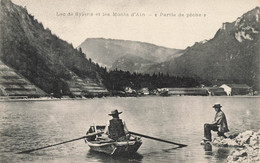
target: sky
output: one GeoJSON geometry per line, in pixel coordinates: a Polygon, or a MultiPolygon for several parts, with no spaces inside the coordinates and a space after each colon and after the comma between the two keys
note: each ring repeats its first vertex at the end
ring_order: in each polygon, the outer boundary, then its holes
{"type": "Polygon", "coordinates": [[[27,8],[28,12],[33,15],[40,22],[42,22],[45,28],[49,28],[53,33],[70,43],[75,47],[79,46],[82,42],[88,38],[106,38],[128,40],[146,42],[171,48],[185,49],[186,47],[191,46],[196,42],[202,41],[206,39],[211,39],[224,22],[232,22],[245,13],[260,5],[260,0],[180,0],[116,0],[29,0],[12,0],[13,3],[27,8]]]}

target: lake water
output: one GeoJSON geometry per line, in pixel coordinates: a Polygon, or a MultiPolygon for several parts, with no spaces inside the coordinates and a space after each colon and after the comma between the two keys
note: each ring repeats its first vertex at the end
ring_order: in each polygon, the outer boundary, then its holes
{"type": "MultiPolygon", "coordinates": [[[[195,162],[225,162],[227,156],[232,150],[232,148],[221,148],[213,146],[212,152],[204,152],[204,146],[199,145],[203,136],[203,123],[213,121],[215,112],[212,106],[215,102],[220,102],[223,106],[222,110],[225,112],[231,132],[227,133],[226,135],[251,129],[256,131],[260,129],[260,97],[210,97],[188,96],[173,96],[169,97],[109,98],[78,100],[40,101],[0,102],[0,163],[9,162],[182,162],[186,163],[195,162]],[[126,123],[129,130],[135,132],[144,134],[188,145],[187,147],[176,149],[174,145],[143,138],[143,144],[139,149],[137,154],[129,158],[119,157],[112,157],[102,154],[91,152],[84,140],[80,140],[34,152],[29,154],[15,154],[21,151],[57,143],[84,136],[90,125],[94,124],[106,124],[110,118],[108,115],[112,109],[117,109],[124,112],[120,116],[126,123]]],[[[214,138],[217,133],[213,133],[214,138]]]]}

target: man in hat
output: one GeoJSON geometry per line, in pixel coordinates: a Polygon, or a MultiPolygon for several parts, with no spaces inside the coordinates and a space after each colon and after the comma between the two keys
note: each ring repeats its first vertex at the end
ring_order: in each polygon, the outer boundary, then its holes
{"type": "Polygon", "coordinates": [[[222,136],[226,138],[226,135],[225,137],[224,133],[229,131],[227,123],[227,121],[226,117],[224,113],[221,109],[222,105],[221,107],[220,103],[215,103],[213,106],[216,112],[214,120],[212,123],[208,123],[204,124],[204,141],[211,141],[211,130],[216,131],[218,132],[218,136],[222,136]]]}
{"type": "Polygon", "coordinates": [[[111,111],[111,113],[109,115],[113,117],[110,121],[109,119],[109,124],[106,126],[109,127],[105,130],[107,130],[107,133],[109,138],[114,140],[117,141],[121,141],[126,139],[127,137],[128,131],[125,124],[119,117],[119,113],[120,114],[123,112],[118,112],[117,108],[116,110],[111,111]]]}

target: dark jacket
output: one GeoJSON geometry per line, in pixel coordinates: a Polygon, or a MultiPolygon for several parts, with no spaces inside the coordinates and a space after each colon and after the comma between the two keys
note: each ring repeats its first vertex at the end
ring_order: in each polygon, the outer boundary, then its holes
{"type": "Polygon", "coordinates": [[[223,111],[221,109],[220,111],[216,113],[214,120],[212,123],[214,125],[216,125],[220,128],[218,129],[219,131],[224,133],[229,131],[226,117],[223,111]]]}
{"type": "Polygon", "coordinates": [[[114,118],[110,120],[109,123],[108,129],[109,131],[109,138],[114,139],[112,140],[116,140],[121,137],[126,136],[124,129],[124,125],[121,119],[117,118],[114,118]]]}

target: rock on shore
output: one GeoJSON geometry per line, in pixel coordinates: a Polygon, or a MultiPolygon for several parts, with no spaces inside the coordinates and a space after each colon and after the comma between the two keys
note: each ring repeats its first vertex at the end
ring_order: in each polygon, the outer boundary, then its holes
{"type": "Polygon", "coordinates": [[[249,130],[250,131],[246,131],[237,135],[232,135],[228,138],[218,137],[213,140],[212,144],[218,146],[235,147],[235,151],[234,151],[228,156],[227,161],[229,163],[237,163],[237,162],[241,163],[256,162],[260,162],[260,131],[256,132],[249,130]]]}

